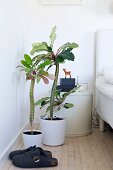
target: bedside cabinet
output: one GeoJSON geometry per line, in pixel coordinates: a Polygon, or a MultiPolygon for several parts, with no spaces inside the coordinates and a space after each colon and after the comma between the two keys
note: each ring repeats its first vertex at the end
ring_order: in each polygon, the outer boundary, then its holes
{"type": "Polygon", "coordinates": [[[82,136],[90,134],[92,131],[92,115],[93,97],[93,91],[85,90],[84,91],[76,92],[72,94],[67,97],[65,102],[73,103],[74,105],[75,106],[69,109],[62,109],[59,111],[58,112],[57,116],[61,116],[66,117],[67,121],[66,135],[71,137],[74,136],[82,136]]]}

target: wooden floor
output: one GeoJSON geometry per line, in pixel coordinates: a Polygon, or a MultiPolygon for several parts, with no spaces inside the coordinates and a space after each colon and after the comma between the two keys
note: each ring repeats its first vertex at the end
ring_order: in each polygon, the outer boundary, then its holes
{"type": "MultiPolygon", "coordinates": [[[[59,163],[57,167],[47,168],[34,168],[34,170],[38,169],[39,170],[46,170],[44,169],[51,170],[113,170],[113,132],[99,132],[98,130],[94,130],[92,134],[87,136],[82,137],[66,138],[65,144],[61,146],[55,147],[51,147],[45,146],[42,148],[52,151],[53,155],[53,157],[57,158],[59,163]]],[[[20,168],[14,167],[10,161],[8,161],[6,167],[2,170],[23,170],[20,168]]],[[[25,169],[28,170],[32,170],[30,169],[25,169]]]]}

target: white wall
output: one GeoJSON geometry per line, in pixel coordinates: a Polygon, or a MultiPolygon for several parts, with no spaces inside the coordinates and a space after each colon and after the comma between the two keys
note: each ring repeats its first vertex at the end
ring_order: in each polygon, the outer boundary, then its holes
{"type": "MultiPolygon", "coordinates": [[[[76,58],[75,62],[73,63],[70,62],[68,66],[66,64],[66,68],[70,70],[71,69],[73,77],[76,77],[78,74],[80,78],[80,82],[88,82],[89,84],[89,88],[93,89],[94,85],[95,69],[94,65],[95,63],[95,32],[99,29],[109,29],[113,28],[113,0],[83,0],[83,5],[65,6],[43,6],[41,0],[28,0],[29,6],[28,12],[29,18],[28,16],[29,25],[28,29],[29,35],[27,33],[26,42],[26,50],[30,49],[31,47],[31,43],[34,42],[48,40],[48,37],[52,27],[55,25],[57,26],[57,34],[56,47],[68,41],[74,41],[78,43],[79,45],[79,49],[75,50],[75,54],[76,58]]],[[[59,76],[62,76],[63,72],[61,69],[61,75],[59,76]]],[[[65,67],[64,65],[63,68],[65,67]]]]}
{"type": "Polygon", "coordinates": [[[0,160],[10,146],[14,141],[13,141],[25,124],[27,119],[24,108],[24,92],[25,84],[23,80],[23,75],[20,76],[20,74],[16,67],[19,61],[20,60],[18,59],[23,57],[24,44],[23,33],[23,13],[24,9],[23,6],[24,4],[18,0],[3,0],[5,1],[0,0],[0,79],[1,77],[0,84],[0,136],[0,160]]]}

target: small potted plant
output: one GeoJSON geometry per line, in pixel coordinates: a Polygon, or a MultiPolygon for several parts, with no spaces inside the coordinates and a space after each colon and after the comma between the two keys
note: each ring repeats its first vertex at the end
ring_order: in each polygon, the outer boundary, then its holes
{"type": "MultiPolygon", "coordinates": [[[[56,38],[56,27],[53,27],[52,31],[49,37],[50,37],[50,44],[47,46],[49,46],[51,50],[50,57],[52,61],[52,62],[48,69],[52,66],[54,65],[55,67],[55,78],[52,87],[51,91],[51,95],[50,97],[46,97],[41,99],[36,102],[36,105],[41,105],[41,109],[44,105],[49,104],[46,111],[50,113],[48,118],[41,118],[40,125],[41,123],[41,129],[43,133],[43,142],[44,144],[53,146],[60,145],[64,143],[65,135],[66,118],[59,118],[54,117],[54,107],[58,106],[58,111],[61,107],[62,104],[65,108],[71,108],[73,105],[70,103],[66,103],[63,105],[64,102],[67,96],[71,93],[75,92],[78,87],[73,88],[71,91],[65,93],[61,96],[59,91],[57,90],[57,86],[59,71],[59,65],[65,62],[65,60],[74,61],[75,56],[74,55],[72,52],[73,49],[78,47],[78,44],[68,42],[64,44],[58,49],[56,53],[54,52],[53,47],[54,42],[56,38]]],[[[38,46],[40,44],[38,44],[34,47],[33,45],[33,48],[31,52],[37,52],[38,46]]]]}
{"type": "MultiPolygon", "coordinates": [[[[30,126],[30,130],[27,130],[23,131],[23,137],[25,149],[26,148],[34,145],[41,146],[42,142],[42,132],[38,130],[34,130],[33,127],[34,117],[35,111],[35,107],[34,90],[35,85],[36,81],[38,84],[41,78],[43,80],[45,84],[48,84],[49,82],[48,78],[49,79],[54,79],[54,75],[50,74],[46,71],[44,71],[44,68],[48,65],[52,63],[46,55],[48,54],[48,50],[45,55],[41,54],[40,54],[37,60],[37,56],[36,56],[32,58],[28,54],[24,54],[24,60],[21,60],[21,66],[17,66],[22,69],[21,70],[21,71],[25,71],[26,76],[26,80],[29,80],[30,82],[29,98],[30,102],[30,109],[29,118],[30,126]]],[[[45,50],[40,50],[43,52],[45,50]]],[[[39,48],[41,49],[41,47],[39,48]]]]}

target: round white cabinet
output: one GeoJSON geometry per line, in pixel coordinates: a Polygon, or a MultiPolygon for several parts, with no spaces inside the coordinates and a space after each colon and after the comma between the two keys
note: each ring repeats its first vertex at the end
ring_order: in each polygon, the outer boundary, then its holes
{"type": "Polygon", "coordinates": [[[57,111],[57,116],[61,116],[66,117],[67,121],[66,136],[71,136],[69,137],[76,136],[82,136],[90,134],[92,131],[92,111],[93,97],[93,93],[92,91],[84,90],[86,91],[76,92],[72,94],[67,97],[65,102],[73,103],[74,105],[75,106],[69,109],[61,109],[58,113],[57,111]]]}

